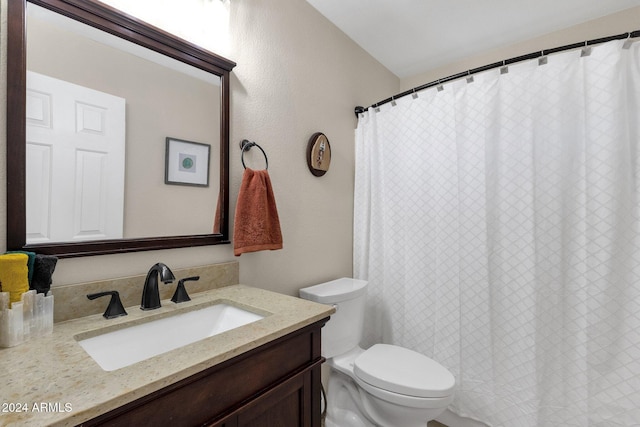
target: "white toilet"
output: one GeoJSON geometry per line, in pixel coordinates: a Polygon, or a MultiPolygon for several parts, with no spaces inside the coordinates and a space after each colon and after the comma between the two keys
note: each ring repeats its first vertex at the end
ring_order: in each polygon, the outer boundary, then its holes
{"type": "Polygon", "coordinates": [[[424,355],[402,347],[384,344],[377,344],[366,350],[359,347],[363,328],[365,300],[367,281],[347,278],[343,278],[301,289],[300,298],[335,306],[336,311],[322,330],[322,353],[331,369],[328,386],[326,427],[425,427],[428,421],[440,415],[453,400],[455,378],[446,368],[424,355]]]}

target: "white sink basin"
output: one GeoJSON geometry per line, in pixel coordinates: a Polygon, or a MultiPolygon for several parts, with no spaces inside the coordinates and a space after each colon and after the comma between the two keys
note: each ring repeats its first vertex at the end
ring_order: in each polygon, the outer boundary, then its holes
{"type": "Polygon", "coordinates": [[[106,371],[112,371],[206,338],[262,319],[264,316],[226,304],[220,303],[196,310],[170,316],[106,333],[86,339],[78,339],[78,342],[89,355],[106,371]]]}

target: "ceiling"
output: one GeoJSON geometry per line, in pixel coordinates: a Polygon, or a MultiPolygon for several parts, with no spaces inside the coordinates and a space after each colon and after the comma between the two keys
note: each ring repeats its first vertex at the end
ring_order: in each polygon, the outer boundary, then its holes
{"type": "MultiPolygon", "coordinates": [[[[640,0],[306,0],[315,8],[370,54],[400,78],[410,77],[479,53],[526,40],[629,8],[640,5],[640,0]]],[[[623,31],[632,31],[640,28],[630,28],[623,31]]]]}

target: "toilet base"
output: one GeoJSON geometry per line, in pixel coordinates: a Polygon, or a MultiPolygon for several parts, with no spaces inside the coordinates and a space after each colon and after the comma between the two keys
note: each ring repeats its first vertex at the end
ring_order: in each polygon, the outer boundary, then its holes
{"type": "Polygon", "coordinates": [[[325,421],[325,427],[376,427],[376,425],[366,418],[359,407],[359,392],[353,381],[345,374],[332,370],[330,375],[327,393],[327,415],[325,421]]]}
{"type": "Polygon", "coordinates": [[[399,427],[427,427],[427,422],[442,414],[449,402],[440,408],[412,408],[404,406],[398,406],[382,400],[368,393],[360,387],[345,373],[332,369],[330,374],[327,395],[327,416],[325,422],[325,427],[399,427]]]}

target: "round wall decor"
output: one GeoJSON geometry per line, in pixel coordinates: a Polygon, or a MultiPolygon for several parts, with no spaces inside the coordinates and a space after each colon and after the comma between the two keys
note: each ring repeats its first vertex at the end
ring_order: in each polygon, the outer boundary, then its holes
{"type": "Polygon", "coordinates": [[[331,160],[331,150],[329,141],[325,135],[320,132],[316,132],[311,137],[308,143],[307,152],[307,161],[309,169],[314,176],[323,176],[328,171],[331,160]]]}

